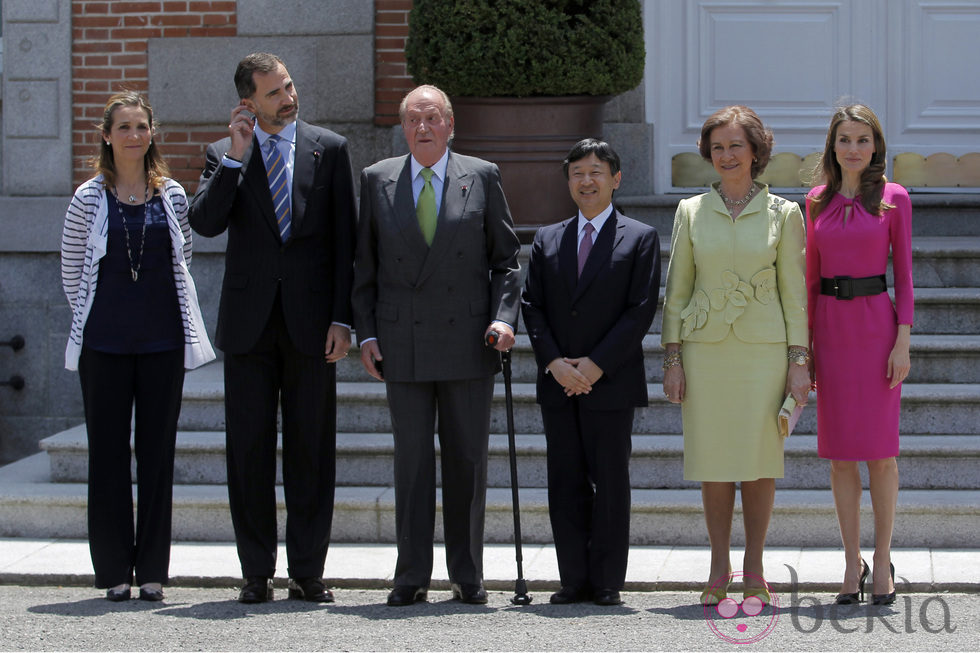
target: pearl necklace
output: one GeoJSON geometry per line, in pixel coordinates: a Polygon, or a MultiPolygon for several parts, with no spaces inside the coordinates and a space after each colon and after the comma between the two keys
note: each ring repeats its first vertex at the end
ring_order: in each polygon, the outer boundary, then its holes
{"type": "MultiPolygon", "coordinates": [[[[130,265],[132,281],[137,282],[142,262],[145,243],[150,195],[150,187],[146,183],[144,193],[144,215],[138,262],[134,262],[133,254],[131,249],[130,234],[129,226],[127,225],[125,212],[120,207],[119,210],[124,229],[127,253],[130,265]]],[[[114,185],[111,190],[117,202],[121,205],[116,187],[114,185]]],[[[131,203],[136,203],[136,197],[131,193],[128,198],[131,203]]]]}

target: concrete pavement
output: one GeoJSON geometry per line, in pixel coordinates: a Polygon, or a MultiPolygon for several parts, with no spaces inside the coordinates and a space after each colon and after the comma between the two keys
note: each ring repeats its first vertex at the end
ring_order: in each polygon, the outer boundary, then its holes
{"type": "MultiPolygon", "coordinates": [[[[632,547],[624,606],[609,608],[586,603],[569,606],[549,606],[547,597],[559,584],[553,546],[524,546],[525,574],[534,603],[525,607],[511,606],[515,575],[514,546],[487,545],[484,569],[491,598],[487,606],[467,606],[451,600],[442,546],[436,546],[433,584],[427,604],[389,609],[384,603],[396,557],[393,545],[332,544],[324,573],[338,598],[334,604],[315,604],[285,599],[285,552],[281,549],[276,601],[258,605],[241,605],[235,600],[240,568],[233,543],[175,543],[172,549],[171,580],[162,603],[104,601],[102,591],[94,589],[87,541],[0,538],[0,650],[488,650],[600,651],[605,650],[880,650],[974,651],[980,635],[980,550],[894,549],[899,596],[894,606],[831,606],[842,573],[840,550],[769,547],[766,552],[767,576],[775,588],[773,605],[751,618],[740,612],[729,619],[696,603],[708,565],[708,550],[700,547],[632,547]]],[[[732,549],[732,562],[740,560],[741,550],[732,549]]]]}
{"type": "Polygon", "coordinates": [[[757,651],[975,651],[980,633],[980,603],[973,594],[905,594],[892,607],[844,606],[839,611],[808,594],[783,596],[780,607],[749,617],[740,612],[727,620],[696,605],[696,594],[672,592],[626,592],[624,606],[604,607],[587,604],[552,606],[540,594],[530,606],[510,606],[508,592],[490,592],[488,606],[465,605],[450,600],[447,592],[430,593],[430,602],[401,609],[384,606],[385,591],[354,589],[337,592],[337,603],[321,605],[289,599],[256,605],[239,605],[227,588],[172,588],[162,603],[143,602],[109,603],[88,588],[11,586],[0,586],[0,650],[261,651],[265,650],[426,651],[757,651]]]}

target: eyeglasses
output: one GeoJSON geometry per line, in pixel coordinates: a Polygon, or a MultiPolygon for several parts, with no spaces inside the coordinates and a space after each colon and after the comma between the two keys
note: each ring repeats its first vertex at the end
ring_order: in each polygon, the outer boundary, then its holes
{"type": "Polygon", "coordinates": [[[766,604],[758,597],[754,596],[750,596],[741,603],[736,602],[733,598],[727,597],[718,603],[716,610],[721,617],[725,619],[730,619],[736,616],[740,609],[747,616],[758,616],[763,610],[766,604]]]}

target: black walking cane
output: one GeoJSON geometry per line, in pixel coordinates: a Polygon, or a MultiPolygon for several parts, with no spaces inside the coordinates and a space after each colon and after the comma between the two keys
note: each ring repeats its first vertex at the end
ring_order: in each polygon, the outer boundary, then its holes
{"type": "MultiPolygon", "coordinates": [[[[511,370],[511,351],[500,352],[505,389],[506,411],[512,500],[514,520],[514,532],[516,555],[517,573],[518,577],[515,583],[515,595],[510,601],[516,605],[529,605],[533,599],[527,592],[527,586],[523,573],[522,539],[521,532],[517,468],[516,445],[513,405],[511,370]]],[[[499,339],[499,334],[495,331],[490,331],[486,337],[486,344],[491,347],[496,345],[499,339]]]]}

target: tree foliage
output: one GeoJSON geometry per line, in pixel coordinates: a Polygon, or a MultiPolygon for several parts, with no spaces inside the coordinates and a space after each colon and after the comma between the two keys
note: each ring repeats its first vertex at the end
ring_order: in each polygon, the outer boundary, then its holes
{"type": "Polygon", "coordinates": [[[640,0],[416,0],[409,19],[409,34],[405,53],[409,71],[416,83],[434,84],[452,96],[506,96],[615,95],[636,87],[643,78],[645,52],[640,0]]]}

